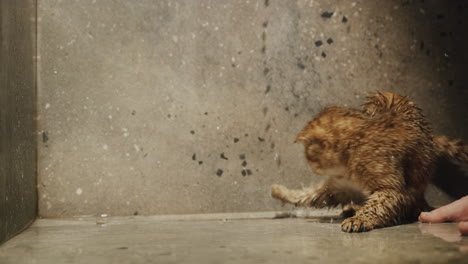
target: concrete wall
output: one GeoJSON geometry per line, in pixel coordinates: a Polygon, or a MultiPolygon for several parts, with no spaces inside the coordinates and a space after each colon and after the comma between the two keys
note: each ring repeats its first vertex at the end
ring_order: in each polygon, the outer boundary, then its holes
{"type": "MultiPolygon", "coordinates": [[[[254,211],[279,209],[280,205],[269,197],[269,185],[280,182],[294,188],[321,180],[311,173],[304,160],[301,146],[292,144],[296,133],[326,104],[360,105],[369,90],[392,91],[411,96],[424,110],[437,132],[468,139],[467,115],[468,111],[465,67],[467,59],[463,1],[376,1],[312,0],[284,1],[275,0],[249,1],[154,1],[146,0],[134,1],[92,0],[78,1],[40,0],[39,5],[38,50],[40,57],[38,67],[40,118],[39,168],[40,216],[53,217],[107,213],[117,215],[254,211]]],[[[442,201],[437,192],[432,197],[442,201]]]]}
{"type": "Polygon", "coordinates": [[[26,1],[0,1],[0,38],[1,42],[0,53],[0,243],[13,236],[24,229],[35,219],[37,212],[36,169],[35,115],[36,111],[35,62],[34,58],[35,54],[36,10],[36,3],[32,0],[26,1]]]}

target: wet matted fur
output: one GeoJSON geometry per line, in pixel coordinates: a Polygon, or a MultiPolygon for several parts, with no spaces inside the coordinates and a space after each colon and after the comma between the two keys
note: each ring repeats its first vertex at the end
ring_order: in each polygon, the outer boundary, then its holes
{"type": "Polygon", "coordinates": [[[328,176],[327,180],[316,186],[297,190],[291,190],[281,185],[272,185],[272,196],[285,202],[292,203],[298,206],[307,206],[320,208],[343,206],[343,216],[347,217],[342,223],[342,230],[346,232],[360,232],[416,220],[421,211],[429,209],[424,197],[424,192],[434,172],[438,158],[443,156],[457,162],[468,163],[468,147],[459,140],[452,140],[445,136],[433,136],[430,125],[426,120],[421,111],[409,98],[387,92],[370,94],[362,110],[339,106],[328,106],[303,128],[296,138],[296,142],[302,142],[305,148],[305,155],[309,164],[317,175],[328,176]]]}

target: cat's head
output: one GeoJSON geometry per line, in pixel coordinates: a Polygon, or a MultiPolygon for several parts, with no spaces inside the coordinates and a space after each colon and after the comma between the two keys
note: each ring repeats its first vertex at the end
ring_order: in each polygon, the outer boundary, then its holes
{"type": "Polygon", "coordinates": [[[295,142],[299,142],[303,144],[305,148],[305,155],[309,164],[318,175],[335,176],[334,174],[342,173],[342,168],[345,167],[348,159],[347,142],[347,137],[354,131],[356,126],[362,119],[363,112],[347,108],[334,106],[325,108],[322,112],[305,126],[297,136],[295,142]]]}

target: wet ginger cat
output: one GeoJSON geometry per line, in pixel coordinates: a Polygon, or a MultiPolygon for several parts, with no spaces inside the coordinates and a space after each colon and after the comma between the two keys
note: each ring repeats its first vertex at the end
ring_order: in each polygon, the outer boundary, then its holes
{"type": "Polygon", "coordinates": [[[296,141],[304,144],[307,161],[317,175],[330,177],[314,188],[304,188],[300,190],[291,190],[281,185],[272,185],[272,197],[300,206],[308,206],[317,208],[342,206],[345,219],[342,223],[342,230],[346,232],[361,232],[383,227],[391,226],[415,220],[421,211],[429,209],[424,197],[424,191],[429,183],[439,157],[445,156],[454,161],[468,163],[468,147],[458,140],[451,140],[444,136],[433,136],[429,124],[418,107],[406,97],[391,93],[376,93],[370,95],[362,110],[336,106],[327,107],[298,134],[296,141]]]}

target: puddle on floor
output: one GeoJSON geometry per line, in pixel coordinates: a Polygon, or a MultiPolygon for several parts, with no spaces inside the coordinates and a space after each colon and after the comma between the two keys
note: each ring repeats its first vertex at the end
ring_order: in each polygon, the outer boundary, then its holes
{"type": "Polygon", "coordinates": [[[456,224],[452,223],[440,223],[436,224],[428,223],[418,223],[418,227],[422,234],[429,234],[441,239],[445,241],[454,244],[462,252],[468,253],[468,236],[461,236],[461,235],[456,224]]]}

